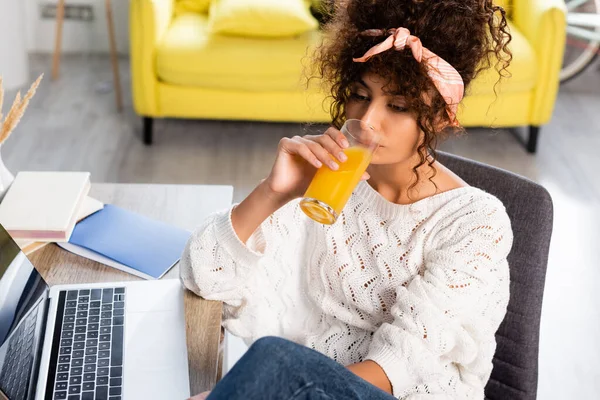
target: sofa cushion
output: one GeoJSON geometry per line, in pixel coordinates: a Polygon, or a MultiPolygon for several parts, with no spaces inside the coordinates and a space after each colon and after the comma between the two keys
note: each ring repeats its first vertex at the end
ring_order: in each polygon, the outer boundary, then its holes
{"type": "Polygon", "coordinates": [[[194,12],[198,13],[207,14],[212,0],[177,0],[175,6],[176,14],[180,14],[190,12],[194,12]]]}
{"type": "Polygon", "coordinates": [[[258,37],[274,37],[278,38],[297,35],[318,28],[318,22],[310,13],[308,4],[303,0],[215,0],[210,7],[209,27],[212,32],[221,34],[258,37]]]}
{"type": "MultiPolygon", "coordinates": [[[[531,90],[536,86],[537,72],[537,59],[534,50],[525,37],[510,20],[508,24],[512,39],[508,46],[513,54],[513,59],[507,71],[513,76],[504,80],[496,89],[503,92],[527,92],[531,90]]],[[[494,94],[494,85],[498,80],[499,76],[493,65],[496,61],[496,57],[492,57],[492,68],[482,71],[478,77],[473,81],[467,91],[467,95],[488,94],[494,94]]]]}
{"type": "Polygon", "coordinates": [[[176,85],[212,88],[257,91],[298,91],[302,84],[303,60],[307,53],[307,47],[319,45],[320,41],[320,32],[311,31],[296,37],[273,39],[247,38],[209,34],[207,16],[193,13],[177,15],[157,47],[156,60],[157,75],[163,82],[176,85]]]}

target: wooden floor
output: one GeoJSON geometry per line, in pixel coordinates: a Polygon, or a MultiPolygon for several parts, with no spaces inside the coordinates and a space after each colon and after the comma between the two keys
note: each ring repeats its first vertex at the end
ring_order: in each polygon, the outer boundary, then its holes
{"type": "MultiPolygon", "coordinates": [[[[110,86],[111,73],[108,57],[74,56],[64,58],[62,77],[57,83],[49,81],[51,60],[48,56],[33,56],[31,77],[45,71],[46,78],[16,132],[2,148],[3,159],[10,170],[90,170],[94,182],[210,184],[227,184],[235,186],[234,200],[239,201],[268,173],[279,138],[303,133],[301,125],[242,122],[165,120],[155,123],[155,144],[148,148],[141,143],[141,124],[131,108],[129,66],[127,60],[121,60],[126,109],[122,114],[117,113],[110,86]]],[[[516,172],[539,182],[549,190],[555,202],[555,225],[544,300],[540,356],[539,399],[596,399],[600,390],[600,72],[600,65],[594,65],[583,77],[562,87],[552,122],[542,129],[538,153],[534,156],[527,154],[507,130],[471,129],[468,136],[445,143],[442,149],[516,172]]],[[[10,93],[7,101],[11,101],[14,93],[10,93]]]]}

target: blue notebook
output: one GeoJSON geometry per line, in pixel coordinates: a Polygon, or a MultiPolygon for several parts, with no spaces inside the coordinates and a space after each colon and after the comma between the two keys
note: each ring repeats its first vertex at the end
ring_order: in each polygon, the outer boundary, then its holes
{"type": "Polygon", "coordinates": [[[88,217],[77,224],[68,243],[82,247],[130,268],[140,272],[139,276],[145,276],[155,279],[162,277],[179,259],[191,233],[187,231],[120,208],[112,205],[107,204],[103,209],[88,217]]]}

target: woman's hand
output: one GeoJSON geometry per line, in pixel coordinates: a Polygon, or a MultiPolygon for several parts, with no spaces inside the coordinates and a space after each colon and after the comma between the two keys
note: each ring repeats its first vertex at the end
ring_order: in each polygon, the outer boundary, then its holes
{"type": "Polygon", "coordinates": [[[349,146],[348,141],[340,131],[331,126],[323,135],[308,135],[303,137],[283,138],[279,143],[277,157],[270,174],[265,182],[273,193],[289,201],[295,198],[302,196],[307,189],[318,168],[325,166],[335,171],[340,168],[338,162],[345,162],[347,158],[343,150],[349,146]]]}
{"type": "MultiPolygon", "coordinates": [[[[347,140],[341,132],[332,127],[327,130],[324,134],[282,139],[279,144],[277,157],[270,174],[258,187],[231,212],[231,220],[233,228],[242,243],[246,243],[252,234],[269,216],[290,201],[303,195],[307,189],[318,168],[324,165],[333,170],[338,170],[339,164],[335,161],[342,162],[346,161],[346,156],[342,151],[349,146],[347,140]]],[[[369,174],[365,173],[362,178],[367,180],[369,174]]]]}

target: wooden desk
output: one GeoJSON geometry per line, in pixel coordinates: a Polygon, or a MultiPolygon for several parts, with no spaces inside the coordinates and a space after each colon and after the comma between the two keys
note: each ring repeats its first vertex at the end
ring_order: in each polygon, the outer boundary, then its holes
{"type": "MultiPolygon", "coordinates": [[[[97,184],[93,184],[90,192],[90,196],[102,201],[190,230],[199,225],[210,213],[228,207],[232,200],[233,188],[226,186],[169,185],[97,184]]],[[[205,301],[188,291],[185,296],[186,326],[191,392],[193,394],[212,389],[216,383],[219,357],[222,306],[219,302],[205,301]]],[[[54,245],[49,245],[29,256],[30,260],[40,272],[49,285],[62,284],[138,280],[139,278],[67,252],[54,245]]],[[[179,278],[179,269],[177,265],[167,274],[166,278],[179,278]]]]}

